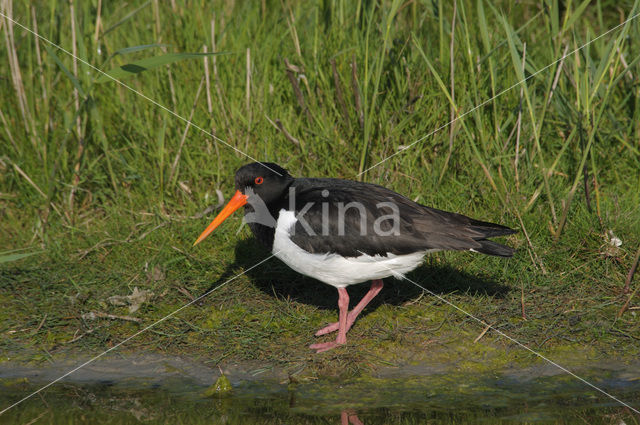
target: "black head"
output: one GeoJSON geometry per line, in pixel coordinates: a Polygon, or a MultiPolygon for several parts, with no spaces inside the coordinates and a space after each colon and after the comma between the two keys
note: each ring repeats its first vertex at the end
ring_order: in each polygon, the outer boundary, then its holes
{"type": "MultiPolygon", "coordinates": [[[[280,199],[291,183],[293,179],[286,170],[276,164],[270,163],[259,163],[255,162],[241,167],[236,173],[235,180],[236,192],[226,205],[197,239],[194,244],[195,245],[204,239],[227,218],[235,211],[242,206],[246,206],[245,212],[250,211],[254,211],[254,205],[262,205],[254,198],[252,202],[252,197],[257,196],[268,206],[271,203],[280,199]]],[[[266,220],[269,217],[273,220],[270,214],[261,212],[259,216],[266,220]]]]}
{"type": "Polygon", "coordinates": [[[243,166],[236,172],[235,179],[235,188],[247,196],[251,190],[257,195],[267,204],[280,198],[290,185],[293,179],[289,173],[285,169],[274,163],[262,162],[255,162],[243,166]]]}

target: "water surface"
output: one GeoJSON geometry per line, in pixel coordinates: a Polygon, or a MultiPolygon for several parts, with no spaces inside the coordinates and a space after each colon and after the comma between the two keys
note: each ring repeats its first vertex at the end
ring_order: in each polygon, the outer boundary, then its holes
{"type": "MultiPolygon", "coordinates": [[[[134,360],[124,358],[107,360],[86,367],[13,408],[0,417],[0,423],[92,424],[97,423],[130,424],[142,423],[223,424],[399,424],[522,423],[639,424],[640,418],[623,406],[572,377],[546,366],[481,375],[418,366],[381,371],[374,377],[343,379],[332,378],[310,379],[301,374],[291,377],[270,367],[250,369],[231,365],[225,372],[234,385],[231,393],[219,398],[204,397],[203,393],[220,374],[216,369],[174,358],[145,358],[134,360]]],[[[5,364],[0,370],[0,409],[7,407],[68,370],[61,365],[37,368],[5,364]]],[[[582,376],[636,408],[640,408],[640,372],[636,365],[610,365],[581,370],[582,376]]]]}

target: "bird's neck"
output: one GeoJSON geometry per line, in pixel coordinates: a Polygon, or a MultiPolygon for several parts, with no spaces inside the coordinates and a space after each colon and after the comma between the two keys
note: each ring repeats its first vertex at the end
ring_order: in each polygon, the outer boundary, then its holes
{"type": "Polygon", "coordinates": [[[254,235],[267,249],[272,250],[275,232],[275,228],[279,214],[279,212],[282,207],[280,201],[279,202],[266,204],[267,211],[256,212],[253,206],[248,203],[245,207],[245,218],[249,227],[254,235]],[[269,217],[263,216],[268,212],[269,217]],[[256,217],[260,217],[260,219],[256,221],[256,217]]]}
{"type": "Polygon", "coordinates": [[[276,225],[279,215],[280,209],[288,209],[289,199],[289,188],[296,179],[291,179],[281,196],[270,202],[265,202],[260,206],[255,206],[263,209],[266,205],[266,211],[256,211],[253,205],[249,204],[245,205],[245,216],[249,226],[256,238],[266,247],[271,250],[273,246],[276,225]],[[253,218],[258,217],[263,218],[267,211],[270,217],[266,220],[249,220],[247,216],[254,213],[253,218]]]}

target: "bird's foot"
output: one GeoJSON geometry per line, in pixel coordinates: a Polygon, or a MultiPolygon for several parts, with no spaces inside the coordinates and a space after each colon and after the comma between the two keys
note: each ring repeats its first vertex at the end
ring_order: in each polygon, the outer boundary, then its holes
{"type": "Polygon", "coordinates": [[[315,334],[315,336],[319,336],[327,334],[335,331],[339,329],[339,324],[338,322],[334,322],[318,330],[315,334]]]}
{"type": "Polygon", "coordinates": [[[341,424],[344,425],[349,425],[350,422],[353,425],[364,425],[363,423],[358,417],[355,411],[350,409],[341,412],[341,424]]]}
{"type": "MultiPolygon", "coordinates": [[[[315,336],[320,336],[333,332],[337,331],[339,328],[339,322],[334,322],[318,330],[315,334],[315,336]]],[[[355,316],[351,317],[350,313],[347,318],[347,331],[350,329],[355,321],[355,316]]]]}
{"type": "Polygon", "coordinates": [[[330,350],[346,343],[346,341],[344,342],[340,342],[336,341],[327,342],[323,343],[318,343],[310,345],[309,348],[313,350],[316,350],[316,353],[319,353],[330,350]]]}

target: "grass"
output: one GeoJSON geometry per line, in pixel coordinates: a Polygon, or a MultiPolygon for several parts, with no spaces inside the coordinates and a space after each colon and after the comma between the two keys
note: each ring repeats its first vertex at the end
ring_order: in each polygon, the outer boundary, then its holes
{"type": "MultiPolygon", "coordinates": [[[[459,1],[454,5],[440,0],[408,2],[164,2],[105,3],[47,1],[36,5],[8,1],[1,11],[83,59],[77,60],[2,17],[2,21],[0,127],[0,273],[0,352],[23,361],[49,361],[69,355],[86,356],[102,352],[268,256],[241,226],[239,213],[196,249],[190,246],[210,218],[198,214],[217,201],[217,190],[230,197],[235,169],[251,160],[228,146],[257,159],[278,162],[296,176],[326,176],[360,179],[381,184],[428,205],[519,228],[520,232],[506,240],[519,251],[508,261],[462,253],[437,253],[410,278],[534,349],[570,365],[612,356],[630,360],[639,354],[638,298],[622,291],[640,241],[640,65],[640,20],[633,20],[600,38],[595,38],[640,11],[635,2],[513,2],[459,1]],[[225,55],[185,58],[131,75],[121,81],[205,131],[196,128],[120,84],[98,81],[101,75],[83,62],[105,71],[167,53],[227,52],[225,55]],[[136,312],[109,302],[110,296],[131,294],[135,287],[154,293],[136,312]],[[620,248],[609,244],[613,233],[623,241],[620,248]],[[433,131],[459,116],[455,124],[433,131]]],[[[513,362],[531,363],[537,359],[491,331],[474,344],[484,327],[407,282],[388,282],[382,296],[350,332],[351,344],[320,356],[308,352],[314,330],[335,319],[335,290],[299,276],[273,260],[233,280],[122,347],[201,356],[213,364],[232,360],[274,363],[312,375],[356,375],[378,367],[419,362],[458,362],[468,368],[500,367],[513,362]]],[[[366,288],[356,288],[351,297],[356,300],[366,288]]]]}

